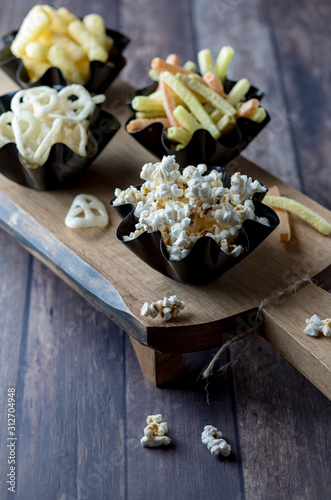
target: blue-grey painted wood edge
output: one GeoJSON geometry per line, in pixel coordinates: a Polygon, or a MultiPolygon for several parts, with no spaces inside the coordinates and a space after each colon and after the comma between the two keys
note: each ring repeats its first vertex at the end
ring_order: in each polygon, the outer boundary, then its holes
{"type": "Polygon", "coordinates": [[[15,240],[32,253],[40,257],[43,262],[58,273],[92,304],[103,312],[122,328],[135,336],[140,341],[144,341],[144,334],[143,327],[130,312],[116,289],[99,273],[62,243],[57,240],[54,236],[19,207],[3,193],[0,191],[0,226],[15,238],[15,240]]]}
{"type": "Polygon", "coordinates": [[[205,349],[220,345],[223,341],[223,333],[234,334],[239,327],[249,332],[256,323],[256,307],[250,311],[245,311],[238,315],[218,321],[197,325],[188,325],[175,327],[170,330],[176,342],[169,342],[169,328],[157,326],[146,327],[131,313],[114,287],[105,278],[65,245],[58,240],[43,226],[0,191],[0,226],[16,239],[15,240],[48,266],[94,306],[105,314],[121,328],[141,343],[161,352],[182,353],[205,349]],[[187,333],[194,338],[194,347],[187,339],[187,333]]]}

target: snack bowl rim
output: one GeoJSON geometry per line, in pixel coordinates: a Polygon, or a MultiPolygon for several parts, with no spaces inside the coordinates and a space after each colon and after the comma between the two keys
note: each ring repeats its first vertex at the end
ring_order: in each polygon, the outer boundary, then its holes
{"type": "MultiPolygon", "coordinates": [[[[91,75],[89,79],[83,86],[91,92],[99,93],[105,91],[111,84],[119,74],[126,64],[126,60],[122,54],[126,47],[130,43],[130,39],[125,35],[118,31],[106,28],[107,35],[113,38],[116,55],[112,56],[112,52],[110,51],[108,59],[105,63],[98,61],[90,61],[91,75]],[[96,85],[92,84],[97,76],[97,72],[100,67],[103,72],[108,67],[107,76],[102,79],[96,85]],[[113,67],[108,65],[109,62],[114,63],[113,67]]],[[[2,39],[5,45],[1,50],[0,54],[4,54],[7,50],[11,54],[8,58],[0,59],[0,68],[5,72],[22,88],[30,88],[42,85],[46,85],[50,86],[59,84],[65,86],[73,83],[65,79],[60,68],[53,66],[49,67],[38,79],[32,82],[21,78],[22,71],[26,71],[22,59],[17,57],[11,53],[10,47],[14,38],[19,31],[16,29],[2,36],[2,39]],[[13,71],[7,71],[6,68],[9,64],[14,66],[13,71]]]]}
{"type": "MultiPolygon", "coordinates": [[[[240,154],[271,120],[269,113],[266,111],[266,117],[261,123],[257,123],[247,118],[239,117],[236,121],[234,129],[236,137],[230,134],[225,134],[216,140],[211,136],[210,132],[205,129],[200,129],[195,131],[187,145],[178,151],[173,150],[165,143],[164,136],[165,126],[160,122],[156,121],[134,132],[127,131],[127,125],[134,117],[135,112],[132,107],[132,99],[136,96],[147,96],[156,90],[158,83],[154,83],[130,93],[127,97],[126,102],[127,106],[132,109],[133,113],[127,120],[125,124],[125,129],[128,134],[132,136],[147,149],[160,158],[165,154],[171,154],[175,155],[178,162],[183,166],[185,162],[188,165],[192,163],[190,157],[196,157],[196,153],[193,152],[193,148],[199,143],[201,151],[204,146],[208,150],[207,142],[214,145],[214,152],[208,160],[209,165],[224,165],[240,154]],[[210,161],[217,147],[224,152],[224,158],[220,159],[217,155],[214,160],[210,161]],[[253,136],[244,130],[249,126],[252,130],[253,136]],[[232,145],[226,143],[230,141],[234,141],[232,145]],[[185,154],[188,157],[187,162],[184,158],[185,154]],[[156,138],[158,142],[155,148],[156,138]],[[148,142],[148,136],[151,138],[148,142]],[[151,147],[148,143],[152,143],[151,147]]],[[[247,99],[256,98],[261,101],[265,92],[252,85],[246,94],[247,99]]],[[[230,89],[235,85],[236,81],[227,79],[224,86],[230,89]]],[[[204,154],[202,158],[198,158],[197,163],[204,163],[206,159],[204,154]]]]}
{"type": "MultiPolygon", "coordinates": [[[[145,232],[130,240],[124,241],[119,234],[124,226],[136,222],[138,218],[134,215],[135,205],[131,203],[126,203],[119,205],[112,205],[117,197],[113,197],[110,203],[122,219],[117,228],[116,233],[117,240],[124,244],[144,262],[157,271],[170,278],[183,283],[198,284],[206,284],[215,280],[244,259],[268,237],[279,225],[279,218],[273,209],[261,203],[267,191],[262,193],[256,193],[252,198],[255,207],[255,211],[269,220],[270,226],[265,225],[257,221],[251,220],[245,220],[241,225],[240,230],[236,238],[236,243],[243,244],[244,249],[240,256],[236,257],[226,254],[211,236],[202,236],[195,242],[188,255],[179,261],[170,260],[164,244],[161,232],[158,230],[151,233],[145,232]],[[152,252],[157,252],[153,256],[152,252]]],[[[223,167],[218,167],[227,177],[226,183],[230,176],[223,167]]],[[[133,187],[139,188],[142,184],[133,187]]],[[[214,168],[209,167],[209,171],[214,168]]]]}
{"type": "MultiPolygon", "coordinates": [[[[47,160],[44,164],[33,167],[29,167],[21,161],[19,152],[14,141],[7,143],[0,148],[0,173],[12,181],[23,186],[38,190],[49,190],[62,188],[70,184],[90,166],[100,154],[121,127],[120,123],[116,117],[106,111],[101,109],[101,104],[95,104],[98,110],[89,127],[88,136],[91,134],[97,142],[97,149],[94,155],[84,157],[74,152],[70,147],[63,143],[57,142],[51,146],[47,160]],[[10,165],[7,170],[4,158],[10,157],[11,161],[10,165]],[[98,135],[103,128],[102,141],[97,141],[98,135]],[[70,155],[69,163],[61,162],[61,158],[68,158],[70,155]],[[51,172],[54,174],[52,178],[51,172]]],[[[9,111],[12,97],[22,89],[19,89],[0,96],[0,116],[5,112],[9,111]]],[[[67,86],[54,85],[50,87],[58,91],[67,86]]],[[[90,95],[95,95],[92,91],[90,95]]]]}

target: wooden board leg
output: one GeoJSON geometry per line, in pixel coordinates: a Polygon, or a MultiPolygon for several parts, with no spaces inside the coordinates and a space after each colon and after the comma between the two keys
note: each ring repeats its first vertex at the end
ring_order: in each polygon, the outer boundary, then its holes
{"type": "Polygon", "coordinates": [[[129,336],[134,349],[143,374],[147,381],[149,381],[154,386],[158,387],[171,380],[182,373],[183,369],[182,354],[174,354],[160,353],[148,347],[143,345],[133,338],[129,336]]]}

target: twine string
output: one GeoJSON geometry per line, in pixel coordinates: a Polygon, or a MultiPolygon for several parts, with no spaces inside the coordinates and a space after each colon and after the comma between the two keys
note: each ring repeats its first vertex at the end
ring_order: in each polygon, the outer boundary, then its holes
{"type": "Polygon", "coordinates": [[[228,368],[233,366],[248,349],[259,334],[259,328],[260,320],[262,320],[263,308],[267,305],[276,305],[282,298],[292,294],[296,294],[297,291],[302,285],[313,282],[308,273],[294,278],[289,285],[282,289],[276,289],[268,296],[263,298],[258,307],[253,326],[249,331],[237,333],[224,343],[213,357],[201,374],[202,378],[207,379],[212,373],[215,365],[222,354],[230,345],[248,335],[250,335],[250,339],[239,353],[227,363],[219,368],[217,372],[223,372],[228,368]]]}

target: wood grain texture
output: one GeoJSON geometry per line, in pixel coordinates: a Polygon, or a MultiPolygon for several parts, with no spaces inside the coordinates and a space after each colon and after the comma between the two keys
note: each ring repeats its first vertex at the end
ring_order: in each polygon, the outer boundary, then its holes
{"type": "MultiPolygon", "coordinates": [[[[237,414],[241,447],[245,490],[245,498],[249,500],[260,499],[276,500],[285,498],[302,499],[329,498],[329,488],[325,464],[330,461],[330,433],[322,431],[330,415],[330,403],[326,404],[325,397],[319,392],[296,370],[262,339],[258,338],[249,350],[237,362],[233,371],[237,414]]],[[[242,350],[244,342],[240,341],[232,349],[233,356],[242,350]]]]}
{"type": "Polygon", "coordinates": [[[253,84],[265,92],[263,104],[272,116],[271,122],[249,146],[244,155],[295,188],[302,190],[302,180],[298,167],[291,140],[290,125],[286,98],[275,52],[274,42],[265,10],[267,2],[259,0],[251,0],[247,2],[240,0],[229,2],[217,0],[208,3],[207,9],[205,2],[198,0],[194,2],[194,23],[198,50],[209,47],[215,59],[222,45],[231,45],[236,51],[229,68],[229,77],[235,80],[245,77],[253,84]],[[238,26],[242,27],[239,35],[238,26]]]}
{"type": "MultiPolygon", "coordinates": [[[[122,167],[123,149],[132,139],[122,128],[82,180],[70,189],[47,192],[38,192],[18,185],[3,178],[0,181],[0,224],[21,241],[34,255],[38,256],[84,296],[140,342],[163,353],[177,353],[195,351],[218,345],[223,341],[224,334],[236,333],[244,322],[249,325],[244,330],[249,330],[255,326],[255,318],[249,323],[248,315],[253,315],[263,300],[286,286],[285,280],[300,260],[302,273],[310,273],[311,277],[330,266],[330,240],[295,216],[291,217],[293,235],[289,244],[280,244],[277,230],[246,259],[211,284],[201,286],[178,283],[154,271],[127,250],[115,237],[118,216],[111,212],[109,227],[75,231],[65,227],[63,221],[74,196],[80,192],[87,192],[96,196],[108,205],[117,186],[124,188],[138,183],[137,175],[149,155],[135,141],[125,153],[125,171],[122,167]],[[142,317],[140,311],[142,304],[175,294],[188,304],[184,312],[169,323],[142,317]]],[[[282,322],[282,309],[273,325],[269,322],[265,325],[266,337],[271,339],[274,346],[282,345],[281,351],[312,381],[331,398],[331,367],[323,362],[324,356],[315,351],[316,364],[306,363],[305,354],[309,355],[309,347],[304,348],[301,340],[306,319],[305,303],[296,294],[294,302],[298,319],[289,329],[282,322]],[[281,342],[275,337],[283,326],[281,342]],[[291,347],[285,343],[289,334],[291,347]],[[304,351],[300,361],[301,347],[304,351]],[[269,336],[268,328],[274,332],[269,336]],[[290,336],[293,330],[296,336],[290,336]]],[[[229,164],[228,171],[239,170],[268,185],[278,185],[282,194],[302,202],[331,221],[331,213],[294,189],[239,156],[229,164]]],[[[164,363],[156,361],[154,353],[147,349],[140,359],[147,361],[143,371],[154,384],[164,382],[164,363]]],[[[129,90],[118,81],[112,88],[107,109],[129,90]]],[[[124,123],[130,111],[121,107],[120,117],[124,123]]],[[[320,303],[317,295],[310,303],[310,311],[320,303]]],[[[322,311],[330,307],[331,301],[327,293],[322,311]]],[[[331,356],[331,344],[326,343],[326,356],[331,356]]]]}
{"type": "Polygon", "coordinates": [[[320,200],[323,205],[330,207],[331,203],[329,194],[331,188],[330,171],[330,161],[331,147],[329,139],[330,133],[330,125],[329,118],[331,110],[331,103],[328,97],[330,78],[330,74],[327,68],[330,61],[331,44],[328,17],[329,10],[324,10],[324,2],[317,2],[316,8],[307,1],[302,1],[299,10],[292,3],[289,9],[280,8],[275,10],[273,2],[267,2],[268,6],[269,26],[274,37],[277,41],[276,56],[286,96],[287,107],[290,125],[293,137],[293,144],[297,163],[304,174],[302,189],[314,199],[320,200]]]}
{"type": "MultiPolygon", "coordinates": [[[[129,339],[120,335],[116,326],[97,312],[93,329],[81,319],[80,312],[87,303],[39,263],[29,267],[30,257],[5,234],[1,243],[1,359],[0,372],[1,400],[15,377],[20,377],[19,438],[25,441],[19,449],[19,500],[28,498],[58,500],[118,498],[144,500],[158,493],[159,499],[214,498],[261,500],[329,498],[328,465],[330,461],[330,402],[264,340],[255,343],[237,363],[234,371],[211,379],[208,388],[209,405],[203,383],[197,379],[202,369],[210,360],[215,350],[184,355],[185,375],[164,390],[157,389],[144,380],[129,339]],[[53,340],[66,324],[80,325],[76,335],[38,375],[26,377],[24,366],[33,359],[33,340],[29,345],[29,358],[24,355],[30,335],[42,344],[44,324],[47,338],[53,340]],[[174,448],[168,450],[143,450],[139,443],[147,413],[160,410],[168,422],[174,448]],[[214,459],[200,442],[201,427],[210,422],[222,430],[234,449],[233,461],[214,459]],[[29,333],[21,345],[21,362],[17,361],[21,336],[17,334],[29,315],[29,333]],[[36,412],[45,432],[30,434],[30,420],[36,412]],[[33,287],[34,314],[29,306],[29,275],[44,286],[33,287]],[[47,308],[53,308],[53,323],[50,328],[47,311],[37,311],[36,304],[44,304],[47,287],[47,308]],[[24,391],[33,396],[22,405],[24,391]],[[55,455],[47,455],[53,446],[55,455]],[[24,302],[28,304],[23,316],[24,302]],[[111,464],[102,468],[104,461],[111,464]]],[[[325,89],[329,84],[327,61],[331,15],[329,2],[320,0],[313,5],[297,0],[286,2],[196,0],[192,3],[168,1],[152,2],[147,0],[102,2],[81,0],[51,2],[56,7],[63,5],[81,15],[94,11],[106,16],[107,24],[128,34],[133,41],[125,53],[131,57],[121,77],[138,88],[148,83],[146,72],[152,57],[176,50],[184,58],[195,58],[197,48],[211,47],[214,55],[223,43],[235,45],[236,55],[231,67],[231,76],[246,75],[266,91],[265,105],[273,116],[267,132],[247,148],[245,155],[282,179],[330,208],[327,192],[329,157],[327,153],[328,110],[325,89]],[[323,84],[315,86],[321,75],[323,84]],[[227,15],[223,21],[216,13],[227,15]],[[297,54],[301,68],[298,74],[297,54]],[[313,80],[314,92],[309,91],[313,80]]],[[[17,26],[34,2],[14,0],[3,5],[0,21],[1,34],[17,26]]],[[[6,455],[3,448],[6,416],[1,410],[0,496],[5,498],[6,455]]],[[[302,266],[299,260],[290,273],[284,276],[285,282],[302,266]]],[[[243,347],[242,341],[230,349],[233,356],[243,347]]],[[[119,99],[112,107],[116,115],[122,105],[119,99]]],[[[219,362],[221,366],[231,358],[228,351],[219,362]]]]}
{"type": "Polygon", "coordinates": [[[183,366],[182,358],[181,354],[169,354],[162,352],[161,353],[142,344],[132,337],[130,337],[131,343],[133,347],[143,374],[146,380],[147,380],[153,385],[157,387],[161,386],[167,382],[182,374],[183,366]]]}
{"type": "Polygon", "coordinates": [[[123,485],[116,479],[124,473],[123,436],[124,427],[123,416],[123,391],[124,387],[123,360],[123,335],[119,331],[113,340],[109,335],[109,319],[97,312],[71,291],[38,261],[34,261],[30,312],[25,356],[22,362],[25,367],[24,390],[20,396],[21,422],[19,430],[18,459],[19,482],[17,492],[18,498],[26,498],[25,493],[28,484],[28,498],[50,498],[49,489],[51,484],[53,498],[88,498],[97,491],[101,498],[107,498],[111,493],[117,498],[123,497],[123,485]],[[71,312],[75,311],[74,320],[71,312]]]}
{"type": "MultiPolygon", "coordinates": [[[[163,276],[151,269],[130,252],[116,239],[115,232],[120,219],[115,212],[110,212],[110,222],[106,229],[94,228],[83,231],[76,231],[65,227],[63,221],[74,196],[81,192],[87,192],[96,196],[108,206],[116,187],[125,188],[132,184],[137,184],[142,165],[153,157],[132,139],[122,128],[88,171],[85,177],[73,187],[65,190],[38,192],[18,185],[2,177],[0,181],[1,197],[0,223],[12,233],[21,238],[26,246],[42,256],[43,260],[73,282],[75,287],[88,299],[93,298],[93,303],[112,317],[132,335],[143,343],[163,352],[187,352],[210,347],[220,343],[219,334],[231,325],[223,321],[258,307],[262,299],[272,294],[275,289],[284,286],[284,277],[300,259],[303,272],[309,269],[312,276],[320,272],[330,264],[329,239],[293,215],[291,219],[294,235],[289,245],[281,245],[276,231],[250,256],[211,284],[202,286],[182,284],[163,276]],[[142,304],[175,294],[187,303],[185,311],[169,323],[142,317],[140,311],[142,304]],[[126,312],[128,319],[122,324],[121,319],[126,312]]],[[[302,202],[330,220],[331,213],[297,191],[242,158],[238,157],[229,164],[229,170],[239,170],[268,185],[278,184],[283,194],[302,202]]],[[[110,109],[129,90],[118,81],[113,87],[106,109],[110,109]]],[[[123,123],[130,111],[124,107],[116,110],[123,123]]],[[[235,330],[238,320],[234,318],[235,330]]]]}

